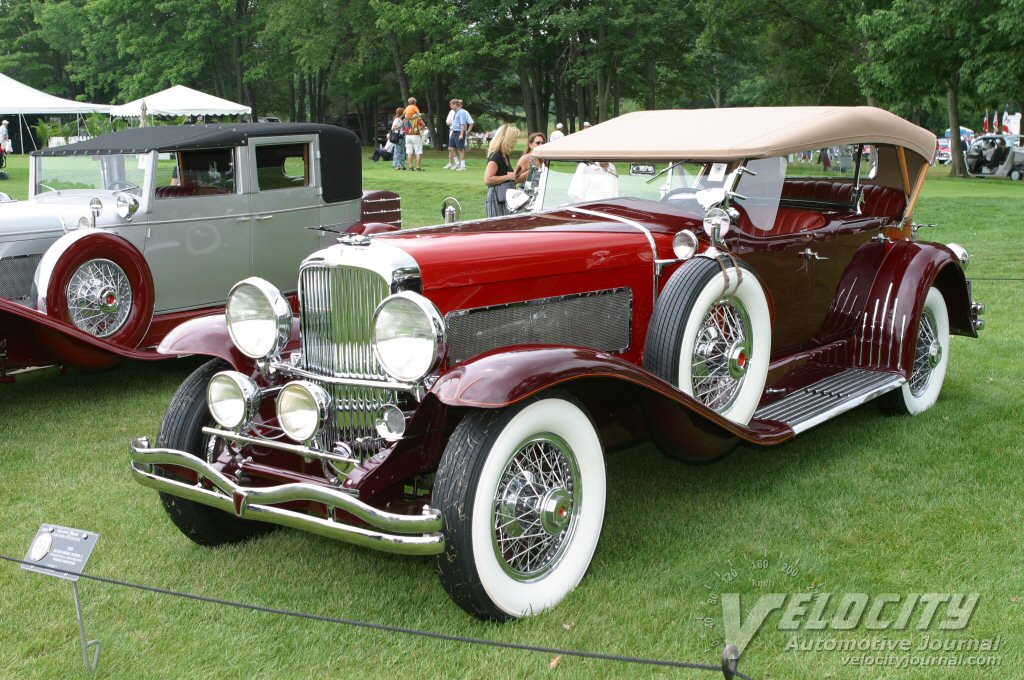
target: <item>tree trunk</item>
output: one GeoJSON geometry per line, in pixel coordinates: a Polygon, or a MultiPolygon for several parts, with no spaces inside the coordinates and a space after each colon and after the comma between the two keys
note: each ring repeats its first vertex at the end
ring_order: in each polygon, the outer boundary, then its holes
{"type": "Polygon", "coordinates": [[[644,108],[648,110],[653,110],[657,108],[656,88],[657,82],[657,64],[654,58],[650,57],[646,62],[645,73],[645,91],[644,108]]]}
{"type": "Polygon", "coordinates": [[[404,106],[410,96],[410,89],[407,75],[404,70],[404,66],[401,57],[397,41],[392,33],[389,37],[396,76],[401,90],[402,104],[404,106]]]}
{"type": "Polygon", "coordinates": [[[958,76],[954,76],[951,80],[947,93],[948,101],[950,128],[951,176],[960,177],[965,177],[964,159],[960,131],[960,120],[958,106],[958,76]]]}
{"type": "Polygon", "coordinates": [[[529,73],[525,63],[521,61],[518,66],[520,84],[524,110],[526,114],[526,126],[528,131],[537,129],[536,120],[536,113],[534,97],[534,90],[529,73]]]}

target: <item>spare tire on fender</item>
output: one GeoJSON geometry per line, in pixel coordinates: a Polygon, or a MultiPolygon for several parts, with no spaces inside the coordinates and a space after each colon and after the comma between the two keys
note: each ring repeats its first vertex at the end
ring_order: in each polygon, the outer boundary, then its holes
{"type": "Polygon", "coordinates": [[[656,302],[649,327],[644,354],[644,367],[725,418],[743,426],[749,422],[761,398],[767,374],[771,348],[771,320],[767,297],[760,282],[747,265],[726,259],[721,263],[715,259],[700,257],[687,261],[672,274],[656,302]]]}
{"type": "MultiPolygon", "coordinates": [[[[59,253],[51,263],[45,256],[37,276],[37,285],[45,286],[45,299],[39,301],[40,310],[82,331],[120,347],[134,350],[146,336],[153,318],[155,294],[152,276],[144,257],[131,243],[117,235],[97,230],[79,236],[74,232],[63,238],[77,236],[62,244],[60,239],[51,249],[57,248],[59,253]]],[[[116,359],[102,352],[83,350],[67,357],[67,342],[46,342],[45,332],[40,338],[62,362],[80,368],[103,368],[116,363],[116,359]]]]}

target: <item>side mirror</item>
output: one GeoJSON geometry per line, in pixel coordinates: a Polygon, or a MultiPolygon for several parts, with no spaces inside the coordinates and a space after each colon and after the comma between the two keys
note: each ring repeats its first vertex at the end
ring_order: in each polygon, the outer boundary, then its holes
{"type": "Polygon", "coordinates": [[[135,196],[125,193],[121,193],[117,195],[116,204],[116,211],[119,217],[127,221],[130,221],[139,208],[139,201],[135,196]]]}
{"type": "Polygon", "coordinates": [[[511,212],[517,212],[527,207],[533,197],[525,191],[518,189],[509,189],[506,194],[506,199],[505,201],[507,209],[511,212]]]}

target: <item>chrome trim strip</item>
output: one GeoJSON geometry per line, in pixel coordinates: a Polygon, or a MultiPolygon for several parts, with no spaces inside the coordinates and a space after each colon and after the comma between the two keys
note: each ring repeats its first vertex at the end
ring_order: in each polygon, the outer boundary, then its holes
{"type": "Polygon", "coordinates": [[[346,455],[326,452],[310,448],[306,446],[273,440],[252,437],[232,431],[209,427],[202,427],[203,434],[216,436],[235,443],[260,446],[297,455],[302,457],[351,464],[359,464],[359,460],[350,453],[346,455]]]}
{"type": "Polygon", "coordinates": [[[442,517],[438,510],[426,507],[422,516],[401,515],[382,511],[340,491],[311,484],[299,483],[263,488],[240,487],[204,461],[189,453],[170,449],[149,448],[147,438],[134,439],[131,446],[131,473],[138,483],[157,490],[210,506],[242,518],[288,526],[331,538],[387,552],[414,555],[432,555],[444,552],[445,540],[441,533],[442,517]],[[308,500],[322,503],[350,514],[379,529],[397,533],[383,533],[270,505],[254,504],[252,500],[279,503],[308,500]],[[150,466],[163,464],[174,465],[189,469],[213,482],[220,492],[157,475],[150,466]]]}
{"type": "Polygon", "coordinates": [[[887,366],[892,366],[892,348],[895,336],[894,335],[895,322],[899,299],[898,295],[894,300],[892,312],[892,318],[890,326],[890,343],[887,355],[887,366]]]}
{"type": "Polygon", "coordinates": [[[635,228],[642,232],[646,237],[651,247],[653,259],[657,260],[657,251],[656,244],[649,229],[637,222],[624,217],[587,209],[569,206],[563,209],[573,212],[577,212],[603,218],[621,223],[635,228]]]}
{"type": "Polygon", "coordinates": [[[420,389],[420,385],[416,383],[409,383],[393,381],[351,378],[321,374],[302,369],[284,361],[272,361],[271,367],[286,375],[308,379],[329,384],[362,387],[370,387],[415,393],[420,389]]]}
{"type": "Polygon", "coordinates": [[[884,320],[888,312],[889,301],[893,285],[891,282],[888,287],[881,315],[879,318],[879,352],[878,359],[876,363],[876,367],[881,367],[882,345],[884,340],[883,336],[884,332],[884,320]]]}

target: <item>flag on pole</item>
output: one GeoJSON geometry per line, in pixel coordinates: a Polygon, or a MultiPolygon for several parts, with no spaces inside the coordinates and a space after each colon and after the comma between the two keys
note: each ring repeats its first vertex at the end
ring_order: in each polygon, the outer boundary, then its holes
{"type": "Polygon", "coordinates": [[[1001,131],[999,114],[997,110],[994,110],[993,115],[993,121],[992,132],[997,134],[1001,131]]]}
{"type": "Polygon", "coordinates": [[[1008,109],[1004,108],[1004,111],[1002,121],[1002,125],[1001,132],[1008,134],[1010,133],[1009,123],[1008,119],[1009,115],[1008,109]]]}
{"type": "Polygon", "coordinates": [[[986,108],[986,111],[983,123],[983,134],[987,134],[989,131],[989,116],[986,108]]]}

